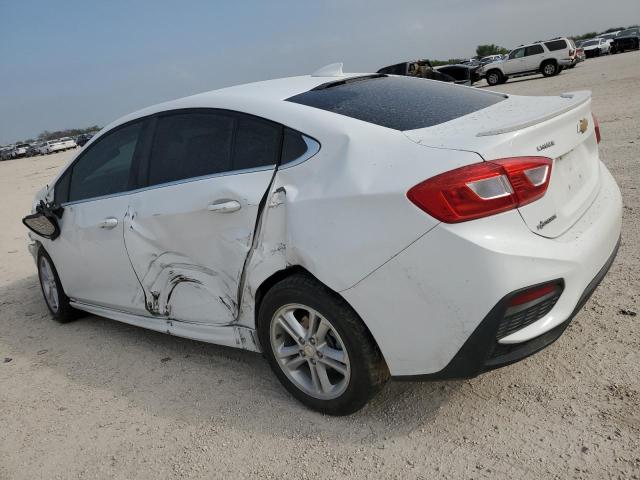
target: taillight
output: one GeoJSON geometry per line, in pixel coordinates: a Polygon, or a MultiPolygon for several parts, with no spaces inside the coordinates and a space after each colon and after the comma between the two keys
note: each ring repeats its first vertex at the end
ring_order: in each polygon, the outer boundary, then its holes
{"type": "Polygon", "coordinates": [[[489,161],[465,166],[436,176],[424,181],[413,187],[407,192],[407,197],[417,206],[438,220],[448,223],[456,223],[493,215],[523,206],[540,198],[545,194],[551,174],[552,160],[545,157],[515,157],[489,161]]]}
{"type": "Polygon", "coordinates": [[[601,141],[601,135],[599,122],[596,116],[592,113],[592,117],[594,122],[594,127],[596,138],[598,145],[601,141]]]}

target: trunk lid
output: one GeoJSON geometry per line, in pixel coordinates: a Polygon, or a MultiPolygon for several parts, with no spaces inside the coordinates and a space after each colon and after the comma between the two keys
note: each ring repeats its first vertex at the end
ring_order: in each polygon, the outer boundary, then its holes
{"type": "Polygon", "coordinates": [[[497,104],[449,122],[432,127],[404,132],[411,141],[427,146],[476,152],[486,161],[502,158],[521,156],[544,156],[553,160],[550,182],[546,194],[540,199],[518,209],[526,225],[536,234],[550,238],[558,237],[568,230],[585,212],[595,198],[599,189],[599,158],[593,118],[591,114],[591,92],[582,91],[569,93],[554,97],[534,97],[512,96],[497,104]]]}

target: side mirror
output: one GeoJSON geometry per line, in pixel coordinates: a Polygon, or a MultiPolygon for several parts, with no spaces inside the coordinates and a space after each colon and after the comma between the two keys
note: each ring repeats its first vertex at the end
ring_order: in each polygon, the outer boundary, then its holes
{"type": "Polygon", "coordinates": [[[40,236],[53,240],[60,235],[60,230],[58,222],[58,218],[62,216],[62,207],[56,205],[46,204],[42,200],[36,208],[36,213],[27,216],[22,219],[22,223],[33,232],[40,236]]]}

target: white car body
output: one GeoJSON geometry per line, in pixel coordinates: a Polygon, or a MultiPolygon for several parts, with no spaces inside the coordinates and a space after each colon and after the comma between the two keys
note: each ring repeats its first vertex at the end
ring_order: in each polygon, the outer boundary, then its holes
{"type": "MultiPolygon", "coordinates": [[[[294,77],[227,88],[156,105],[127,116],[106,127],[85,146],[79,158],[111,130],[130,121],[180,109],[220,109],[249,113],[303,132],[309,147],[306,155],[286,165],[202,177],[64,204],[60,238],[52,241],[31,233],[34,253],[41,244],[55,264],[65,290],[75,308],[131,324],[179,336],[256,351],[263,348],[256,339],[256,295],[269,279],[293,269],[303,269],[347,301],[371,332],[393,377],[473,375],[492,367],[490,362],[449,373],[465,346],[502,300],[520,289],[559,279],[564,288],[552,309],[533,322],[492,343],[493,348],[528,347],[564,328],[615,254],[621,227],[621,197],[615,181],[599,158],[589,92],[576,92],[554,97],[511,96],[421,79],[406,79],[458,97],[470,91],[495,97],[496,104],[436,125],[402,131],[286,100],[328,83],[358,77],[354,73],[337,78],[330,75],[294,77]],[[554,161],[545,196],[525,206],[471,221],[442,223],[408,200],[407,192],[422,181],[457,168],[498,158],[542,155],[554,161]]],[[[42,190],[35,200],[55,201],[56,182],[64,178],[64,169],[50,187],[42,190]]]]}
{"type": "Polygon", "coordinates": [[[62,146],[65,149],[72,149],[77,147],[77,145],[74,139],[70,137],[63,137],[58,140],[58,141],[62,146]]]}
{"type": "Polygon", "coordinates": [[[612,40],[603,38],[595,38],[585,42],[581,45],[587,57],[593,56],[597,56],[610,53],[611,46],[612,40]]]}
{"type": "Polygon", "coordinates": [[[64,137],[62,138],[48,141],[43,144],[40,150],[41,154],[48,154],[57,152],[61,151],[65,151],[77,147],[77,145],[73,139],[69,137],[64,137]]]}
{"type": "Polygon", "coordinates": [[[47,141],[42,145],[41,150],[41,154],[49,154],[57,152],[66,150],[65,146],[58,140],[50,140],[52,141],[47,141]]]}
{"type": "Polygon", "coordinates": [[[13,158],[20,158],[26,156],[29,145],[27,144],[17,144],[13,149],[11,154],[13,158]]]}
{"type": "Polygon", "coordinates": [[[560,38],[542,42],[538,42],[526,45],[522,45],[512,50],[504,59],[495,61],[484,66],[482,72],[488,79],[491,73],[498,72],[502,80],[512,76],[529,75],[537,73],[544,73],[544,66],[549,63],[553,64],[556,68],[551,75],[559,73],[560,69],[572,65],[575,60],[576,49],[573,41],[567,38],[560,38]]]}

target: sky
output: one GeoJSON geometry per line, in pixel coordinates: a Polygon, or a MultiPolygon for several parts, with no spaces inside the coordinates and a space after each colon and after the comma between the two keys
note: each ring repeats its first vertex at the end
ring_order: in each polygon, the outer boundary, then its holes
{"type": "Polygon", "coordinates": [[[447,59],[473,56],[477,44],[495,43],[508,48],[532,41],[640,23],[640,0],[526,0],[433,0],[326,0],[322,1],[278,0],[89,1],[0,0],[0,145],[35,136],[42,131],[106,124],[125,114],[156,103],[230,85],[287,76],[308,74],[328,63],[342,61],[346,72],[372,72],[383,66],[416,58],[447,59]]]}

